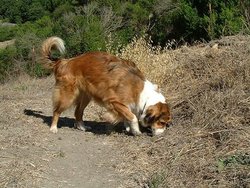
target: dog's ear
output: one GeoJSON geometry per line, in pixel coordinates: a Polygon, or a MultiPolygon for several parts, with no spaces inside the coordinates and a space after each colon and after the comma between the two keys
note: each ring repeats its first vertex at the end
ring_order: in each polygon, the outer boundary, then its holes
{"type": "Polygon", "coordinates": [[[162,104],[161,114],[161,118],[165,120],[170,126],[172,123],[172,118],[169,105],[167,103],[163,103],[165,104],[162,104]]]}
{"type": "Polygon", "coordinates": [[[155,111],[151,108],[149,108],[148,110],[147,108],[145,119],[144,117],[145,122],[147,122],[149,124],[153,123],[155,119],[154,112],[155,111]]]}

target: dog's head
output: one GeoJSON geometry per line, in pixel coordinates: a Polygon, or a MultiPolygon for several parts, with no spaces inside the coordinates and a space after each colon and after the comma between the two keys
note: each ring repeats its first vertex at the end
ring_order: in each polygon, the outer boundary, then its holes
{"type": "Polygon", "coordinates": [[[154,135],[158,135],[164,132],[164,131],[169,124],[170,126],[171,120],[170,109],[168,105],[166,103],[162,103],[160,102],[153,105],[152,105],[148,107],[145,113],[145,116],[143,120],[144,121],[143,124],[145,127],[151,127],[153,136],[154,135]]]}

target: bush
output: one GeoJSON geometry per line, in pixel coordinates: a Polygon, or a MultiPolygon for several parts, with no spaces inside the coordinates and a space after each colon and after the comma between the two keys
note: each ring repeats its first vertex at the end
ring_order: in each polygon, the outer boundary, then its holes
{"type": "Polygon", "coordinates": [[[40,56],[41,58],[40,52],[42,39],[35,34],[33,33],[28,34],[28,33],[19,38],[17,38],[16,42],[16,46],[18,46],[16,55],[18,59],[22,62],[22,67],[28,75],[39,77],[44,76],[49,74],[48,70],[44,69],[40,63],[41,59],[40,56]]]}
{"type": "Polygon", "coordinates": [[[0,49],[0,82],[2,82],[6,81],[8,76],[10,75],[13,70],[14,66],[14,58],[16,55],[16,48],[12,46],[9,46],[4,49],[0,49]]]}
{"type": "MultiPolygon", "coordinates": [[[[244,0],[240,1],[232,0],[226,2],[221,0],[217,1],[211,0],[200,1],[182,0],[155,0],[117,1],[111,0],[79,1],[59,0],[44,1],[38,0],[34,2],[27,0],[21,0],[16,4],[12,2],[8,4],[7,0],[0,3],[0,10],[1,18],[21,24],[15,27],[0,27],[0,41],[8,40],[13,38],[17,38],[17,60],[30,66],[30,62],[34,62],[31,58],[33,48],[37,51],[42,40],[55,34],[65,40],[67,52],[66,56],[71,57],[82,53],[88,51],[102,50],[116,53],[125,45],[131,42],[134,36],[140,37],[144,35],[151,36],[154,47],[159,44],[163,47],[168,43],[169,39],[176,39],[177,43],[184,42],[192,42],[203,39],[208,40],[218,38],[224,35],[233,35],[243,31],[246,33],[250,31],[249,3],[244,0]]],[[[42,69],[32,66],[26,70],[30,73],[34,70],[38,72],[31,75],[42,75],[42,69]]]]}
{"type": "Polygon", "coordinates": [[[118,30],[122,27],[122,21],[121,17],[115,15],[112,9],[107,7],[99,8],[97,3],[91,3],[86,6],[82,8],[76,9],[75,13],[71,13],[65,14],[57,21],[54,28],[55,34],[61,37],[65,40],[67,52],[67,56],[70,57],[80,54],[87,51],[107,50],[106,46],[109,41],[113,43],[108,45],[115,47],[114,44],[118,45],[121,38],[121,33],[118,34],[118,30]],[[113,41],[109,40],[110,35],[114,36],[113,41]]]}
{"type": "Polygon", "coordinates": [[[208,35],[210,39],[219,38],[220,36],[224,36],[233,35],[238,33],[241,32],[244,26],[244,18],[239,8],[236,3],[226,3],[222,2],[212,7],[212,3],[211,5],[211,9],[209,14],[204,16],[204,19],[208,29],[207,28],[208,35]]]}
{"type": "Polygon", "coordinates": [[[152,37],[154,41],[163,45],[164,46],[169,39],[177,39],[177,41],[184,39],[185,42],[191,42],[202,39],[209,40],[221,37],[221,36],[232,35],[241,32],[247,19],[248,15],[246,12],[245,14],[245,19],[242,13],[244,10],[244,13],[247,9],[243,10],[240,7],[240,2],[233,0],[225,2],[221,0],[219,1],[210,1],[206,0],[197,2],[197,1],[186,0],[170,1],[159,0],[159,5],[154,5],[154,23],[155,25],[151,31],[149,32],[152,37]]]}
{"type": "Polygon", "coordinates": [[[15,37],[16,29],[16,27],[10,26],[11,27],[5,26],[0,26],[0,42],[7,41],[5,40],[10,40],[15,37]]]}

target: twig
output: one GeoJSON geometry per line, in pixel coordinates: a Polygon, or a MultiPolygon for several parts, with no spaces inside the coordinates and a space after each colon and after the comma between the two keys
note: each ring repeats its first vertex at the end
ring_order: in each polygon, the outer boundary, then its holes
{"type": "Polygon", "coordinates": [[[162,137],[158,138],[158,139],[153,142],[156,143],[164,139],[164,137],[162,137]]]}

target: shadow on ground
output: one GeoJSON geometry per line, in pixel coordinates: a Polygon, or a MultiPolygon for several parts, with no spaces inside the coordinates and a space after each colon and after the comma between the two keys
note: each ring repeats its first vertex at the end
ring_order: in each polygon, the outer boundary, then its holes
{"type": "MultiPolygon", "coordinates": [[[[91,127],[91,130],[87,131],[92,133],[101,135],[104,134],[108,135],[112,132],[125,133],[125,130],[122,124],[123,123],[120,123],[115,126],[110,124],[106,122],[87,121],[84,121],[85,125],[91,127]]],[[[52,116],[48,116],[44,115],[42,111],[38,111],[29,109],[25,109],[24,112],[24,114],[28,116],[32,116],[36,118],[39,118],[43,120],[43,123],[47,124],[47,126],[50,126],[52,121],[52,116]]],[[[74,122],[75,122],[74,118],[62,117],[60,117],[58,123],[58,128],[66,127],[73,128],[74,128],[74,122]]]]}

